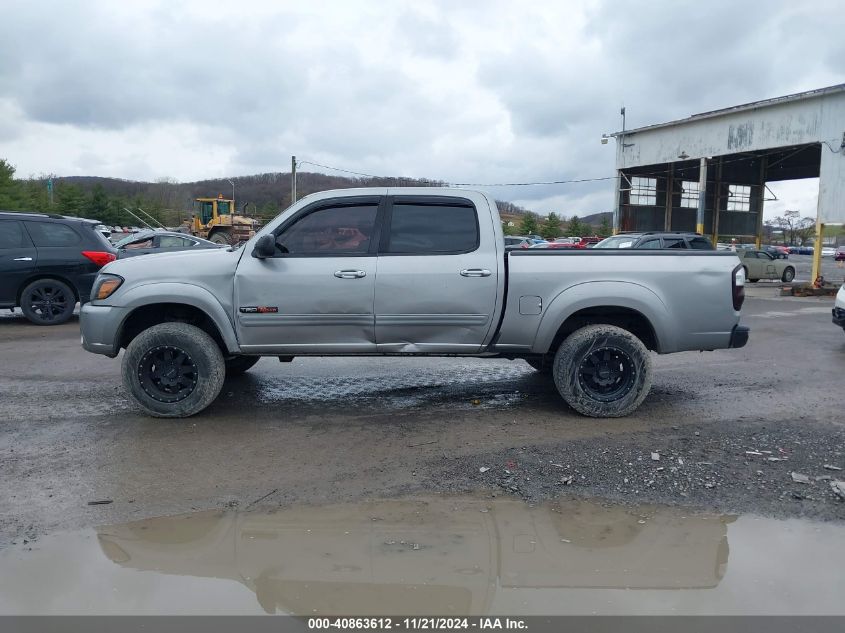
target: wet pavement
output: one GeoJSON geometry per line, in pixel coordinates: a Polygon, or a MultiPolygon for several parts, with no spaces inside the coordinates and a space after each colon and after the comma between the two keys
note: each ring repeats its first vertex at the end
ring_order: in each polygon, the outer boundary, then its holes
{"type": "Polygon", "coordinates": [[[193,511],[285,507],[302,502],[320,504],[415,494],[481,492],[515,496],[523,503],[563,497],[611,500],[625,506],[649,503],[689,506],[724,513],[760,513],[770,516],[845,521],[845,505],[825,477],[843,480],[842,471],[824,469],[824,464],[845,469],[845,440],[841,391],[845,360],[845,334],[830,323],[830,298],[775,298],[772,288],[750,288],[743,319],[753,329],[746,349],[656,356],[653,392],[635,414],[625,419],[597,420],[581,417],[562,404],[552,382],[520,361],[434,358],[296,358],[291,364],[264,358],[244,377],[227,381],[220,398],[205,412],[188,420],[154,420],[136,412],[121,391],[118,360],[82,352],[77,321],[51,328],[32,326],[17,316],[0,317],[0,498],[0,549],[25,540],[40,542],[51,533],[193,511]],[[808,476],[808,484],[793,481],[791,472],[808,476]],[[652,451],[662,454],[660,462],[650,460],[652,451]]]}
{"type": "Polygon", "coordinates": [[[50,536],[28,545],[19,544],[0,552],[0,614],[223,614],[282,613],[300,615],[347,615],[764,614],[845,614],[841,581],[845,551],[832,545],[845,540],[845,525],[696,512],[686,508],[658,506],[623,507],[582,501],[552,502],[530,506],[516,499],[459,496],[412,498],[319,506],[298,505],[269,512],[210,511],[142,520],[50,536]]]}

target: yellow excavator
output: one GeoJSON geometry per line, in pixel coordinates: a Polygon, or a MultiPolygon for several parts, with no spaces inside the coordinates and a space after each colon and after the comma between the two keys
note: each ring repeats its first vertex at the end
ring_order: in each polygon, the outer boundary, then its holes
{"type": "Polygon", "coordinates": [[[217,198],[196,198],[194,202],[194,210],[192,218],[188,223],[188,232],[195,236],[204,238],[216,243],[234,245],[248,240],[254,236],[259,224],[256,219],[236,214],[235,200],[227,199],[220,194],[217,198]]]}

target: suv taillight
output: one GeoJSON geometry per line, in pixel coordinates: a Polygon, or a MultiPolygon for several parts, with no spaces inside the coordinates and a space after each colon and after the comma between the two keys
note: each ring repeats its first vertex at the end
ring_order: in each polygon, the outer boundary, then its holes
{"type": "Polygon", "coordinates": [[[733,306],[736,311],[740,311],[744,301],[745,295],[744,291],[745,279],[745,271],[743,265],[739,265],[732,271],[732,296],[733,306]]]}
{"type": "Polygon", "coordinates": [[[82,251],[81,254],[99,266],[102,267],[116,259],[116,257],[113,253],[101,251],[82,251]]]}

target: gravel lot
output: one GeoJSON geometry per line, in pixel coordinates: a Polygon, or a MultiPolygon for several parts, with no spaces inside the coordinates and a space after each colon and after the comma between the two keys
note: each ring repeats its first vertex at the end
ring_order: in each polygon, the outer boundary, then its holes
{"type": "Polygon", "coordinates": [[[845,478],[824,464],[845,469],[845,440],[841,392],[845,358],[845,334],[830,323],[830,298],[774,298],[774,287],[750,288],[743,319],[753,330],[746,349],[655,357],[655,387],[641,409],[627,419],[598,421],[581,417],[564,406],[550,381],[520,361],[494,360],[381,358],[297,359],[287,365],[265,358],[247,375],[227,383],[218,401],[198,417],[180,421],[156,420],[139,415],[121,393],[118,359],[111,360],[81,351],[77,321],[51,328],[32,326],[17,316],[0,317],[0,409],[2,419],[0,477],[0,546],[52,532],[201,509],[268,506],[388,497],[402,494],[472,490],[531,499],[578,496],[634,503],[645,501],[738,512],[844,520],[845,504],[822,477],[845,478]],[[809,476],[809,483],[794,483],[791,472],[809,476]]]}

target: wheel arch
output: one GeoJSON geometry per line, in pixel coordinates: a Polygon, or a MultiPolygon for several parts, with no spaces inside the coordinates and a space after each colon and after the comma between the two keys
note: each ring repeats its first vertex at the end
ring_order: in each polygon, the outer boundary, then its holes
{"type": "Polygon", "coordinates": [[[149,284],[130,290],[126,297],[122,298],[129,310],[116,332],[115,350],[126,347],[136,335],[150,326],[166,322],[184,322],[193,324],[207,332],[215,341],[226,356],[240,351],[232,324],[223,307],[209,291],[197,286],[186,284],[149,284]]]}
{"type": "Polygon", "coordinates": [[[539,326],[532,350],[536,353],[553,354],[568,335],[584,326],[598,324],[614,325],[630,332],[636,336],[651,350],[663,353],[674,350],[674,330],[668,309],[658,295],[646,287],[628,282],[587,282],[561,292],[550,303],[539,326]]]}

